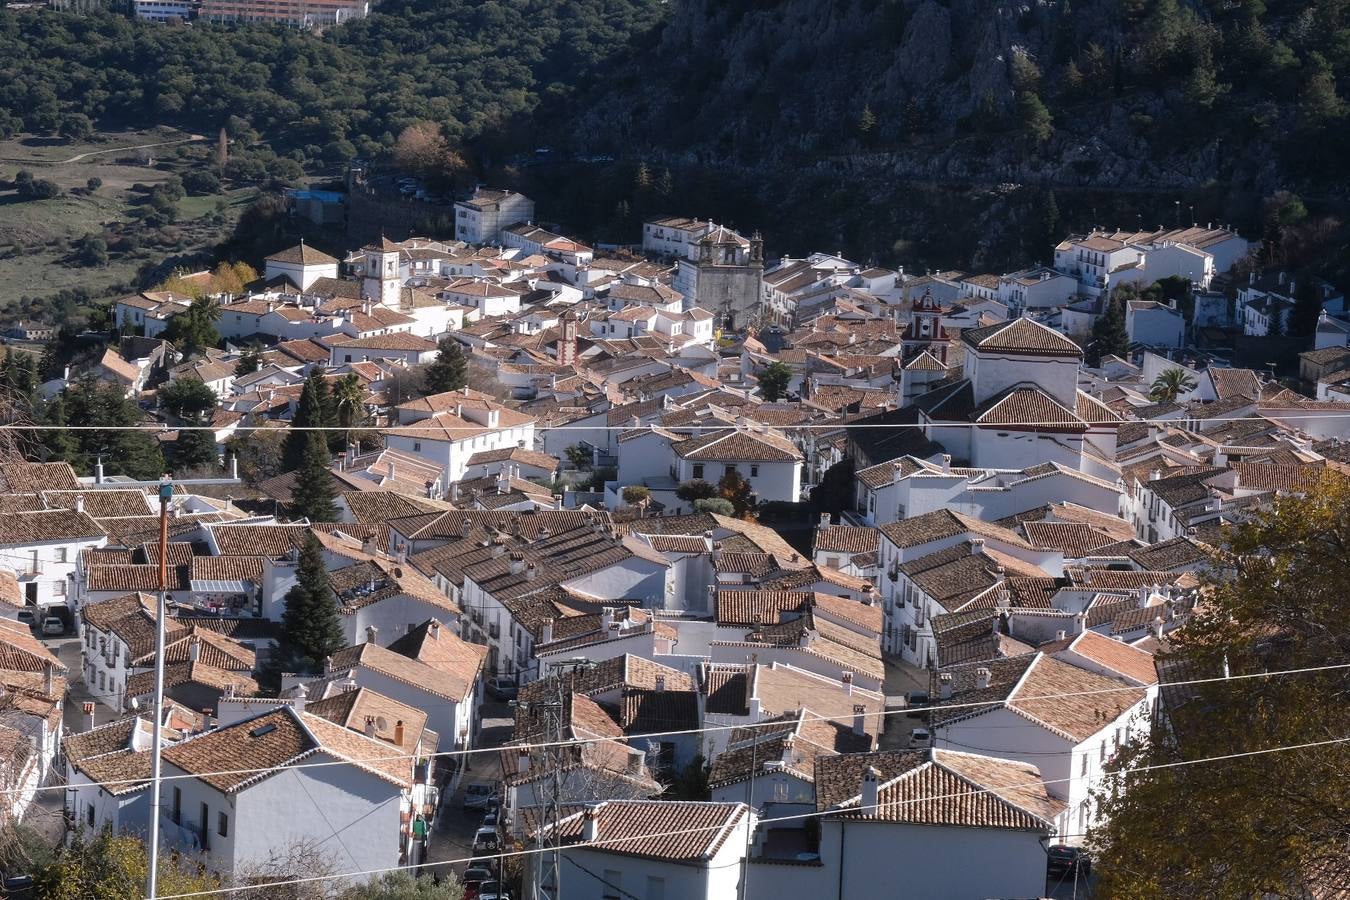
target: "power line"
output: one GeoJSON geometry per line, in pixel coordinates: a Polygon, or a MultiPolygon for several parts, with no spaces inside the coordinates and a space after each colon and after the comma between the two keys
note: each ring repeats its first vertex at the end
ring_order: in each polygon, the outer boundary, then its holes
{"type": "MultiPolygon", "coordinates": [[[[359,765],[371,763],[459,757],[483,753],[498,753],[502,750],[524,750],[571,746],[593,743],[619,743],[619,738],[594,737],[552,741],[531,742],[490,748],[471,748],[436,752],[420,755],[401,753],[389,756],[373,757],[360,761],[336,760],[300,763],[285,768],[293,769],[359,765]]],[[[1168,688],[1222,682],[1233,682],[1350,669],[1350,663],[1168,682],[1168,688]]],[[[671,736],[683,736],[743,729],[783,730],[793,723],[767,720],[756,723],[723,724],[626,736],[633,738],[651,738],[671,736]]],[[[1019,696],[1018,701],[1040,701],[1144,690],[1140,686],[1123,685],[1118,688],[1105,688],[1085,691],[1019,696]]],[[[217,776],[249,775],[272,771],[279,767],[271,766],[162,776],[163,780],[203,778],[217,776]]],[[[999,706],[1005,701],[1000,699],[950,704],[937,704],[923,709],[948,710],[999,706]]],[[[847,712],[802,716],[801,721],[832,721],[853,716],[851,707],[847,712]]],[[[887,716],[908,714],[914,711],[910,707],[865,713],[865,718],[878,720],[887,716]]],[[[96,784],[102,787],[144,783],[146,778],[102,780],[96,784]]],[[[0,789],[0,796],[17,793],[22,789],[0,789]]],[[[64,790],[66,786],[46,786],[35,788],[39,791],[59,788],[64,790]]],[[[286,705],[278,700],[276,706],[286,705]]]]}
{"type": "MultiPolygon", "coordinates": [[[[473,861],[473,857],[419,864],[415,866],[399,866],[215,889],[163,896],[159,900],[184,900],[191,897],[214,895],[365,876],[436,865],[450,865],[473,861]]],[[[1106,778],[1120,778],[1144,772],[1226,761],[1288,751],[1312,749],[1350,742],[1349,736],[1317,741],[1273,747],[1190,760],[1183,760],[1138,767],[1120,772],[1102,774],[1106,778]]],[[[669,831],[599,839],[591,842],[583,841],[567,845],[568,849],[594,848],[601,851],[631,842],[715,831],[724,828],[724,823],[669,831]]],[[[995,788],[978,788],[968,790],[880,803],[879,808],[892,809],[912,804],[995,793],[995,788]]],[[[805,813],[758,819],[758,825],[823,817],[851,810],[828,809],[805,813]]],[[[1073,776],[1002,785],[998,790],[1004,790],[1075,781],[1073,776]]],[[[521,857],[552,851],[551,846],[499,853],[499,857],[521,857]]]]}
{"type": "MultiPolygon", "coordinates": [[[[679,433],[707,433],[744,431],[748,428],[775,431],[818,431],[921,428],[921,423],[865,423],[835,422],[808,424],[772,425],[751,420],[749,425],[728,424],[708,425],[663,425],[656,423],[623,426],[601,425],[547,425],[531,422],[502,426],[492,429],[482,425],[413,424],[354,428],[339,426],[244,425],[187,425],[149,424],[100,426],[94,425],[48,425],[19,423],[0,425],[0,431],[89,431],[93,432],[138,431],[161,433],[184,431],[264,431],[282,433],[289,431],[311,431],[330,432],[373,431],[385,434],[470,433],[473,437],[487,431],[503,431],[532,425],[536,431],[631,432],[659,427],[679,433]]],[[[1205,423],[1252,422],[1278,423],[1280,419],[1315,420],[1350,418],[1350,412],[1300,411],[1289,415],[1213,416],[1199,420],[1205,423]]],[[[1080,421],[1086,427],[1142,423],[1183,427],[1191,418],[1166,419],[1155,418],[1080,421]]],[[[936,420],[928,425],[945,429],[1006,427],[973,422],[951,422],[936,420]]],[[[1018,421],[1015,425],[1027,427],[1053,427],[1075,424],[1059,421],[1018,421]]]]}

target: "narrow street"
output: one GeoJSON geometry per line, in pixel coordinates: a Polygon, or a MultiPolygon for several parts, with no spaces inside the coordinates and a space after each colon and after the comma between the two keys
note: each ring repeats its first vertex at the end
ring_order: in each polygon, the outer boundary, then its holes
{"type": "Polygon", "coordinates": [[[927,691],[929,687],[928,672],[904,661],[899,657],[885,657],[885,677],[884,691],[888,713],[886,717],[885,730],[879,741],[879,748],[887,750],[908,749],[912,729],[923,724],[922,719],[909,717],[905,713],[897,711],[903,707],[903,695],[910,691],[927,691]]]}
{"type": "MultiPolygon", "coordinates": [[[[484,817],[483,810],[463,810],[465,784],[484,783],[500,788],[501,772],[498,754],[490,752],[481,752],[468,755],[468,766],[455,791],[442,793],[428,851],[428,862],[440,864],[427,867],[435,874],[450,870],[460,874],[468,866],[462,861],[471,857],[473,837],[484,817]]],[[[481,727],[476,749],[495,749],[510,739],[514,723],[513,711],[504,703],[488,700],[481,708],[481,727]]]]}

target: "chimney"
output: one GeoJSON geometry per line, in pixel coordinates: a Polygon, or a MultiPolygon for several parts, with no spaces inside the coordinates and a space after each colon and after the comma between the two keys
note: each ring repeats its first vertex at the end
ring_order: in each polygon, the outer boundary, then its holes
{"type": "MultiPolygon", "coordinates": [[[[461,533],[463,537],[467,537],[472,533],[473,525],[469,517],[466,515],[461,524],[461,533]]],[[[459,491],[458,481],[451,484],[453,499],[457,500],[459,491]]]]}
{"type": "Polygon", "coordinates": [[[366,642],[373,644],[377,644],[378,629],[377,626],[371,625],[366,627],[366,642]]]}
{"type": "Polygon", "coordinates": [[[1075,623],[1075,634],[1081,634],[1087,630],[1086,622],[1087,616],[1086,612],[1080,612],[1074,615],[1075,623]]]}
{"type": "Polygon", "coordinates": [[[983,538],[971,538],[969,542],[971,546],[971,554],[976,557],[984,552],[985,542],[983,538]]]}
{"type": "Polygon", "coordinates": [[[941,457],[941,468],[944,473],[949,473],[951,469],[952,458],[951,454],[947,454],[943,453],[941,457]]]}
{"type": "Polygon", "coordinates": [[[500,538],[493,538],[491,546],[491,555],[494,559],[500,557],[505,551],[505,546],[500,538]]]}
{"type": "Polygon", "coordinates": [[[105,479],[103,463],[101,457],[96,460],[95,473],[95,484],[103,484],[105,479]]]}
{"type": "Polygon", "coordinates": [[[1162,639],[1163,633],[1164,621],[1162,617],[1155,617],[1151,624],[1150,629],[1156,639],[1162,639]]]}
{"type": "Polygon", "coordinates": [[[84,513],[84,498],[83,494],[78,494],[75,499],[75,511],[78,513],[84,513]]]}
{"type": "Polygon", "coordinates": [[[600,631],[608,631],[614,623],[615,611],[614,607],[603,607],[601,612],[600,631]]]}
{"type": "Polygon", "coordinates": [[[827,512],[820,514],[820,527],[829,527],[832,523],[831,514],[827,512]]]}
{"type": "Polygon", "coordinates": [[[940,690],[940,699],[945,700],[951,699],[953,692],[953,675],[949,672],[943,672],[938,675],[940,690]]]}
{"type": "Polygon", "coordinates": [[[846,671],[841,674],[841,681],[846,695],[851,695],[853,692],[853,673],[849,671],[846,671]]]}
{"type": "Polygon", "coordinates": [[[583,819],[582,840],[587,843],[594,842],[598,839],[598,822],[595,809],[596,808],[592,807],[585,810],[583,814],[583,819]]]}
{"type": "Polygon", "coordinates": [[[530,766],[530,760],[529,751],[524,748],[518,749],[517,760],[517,773],[522,775],[528,773],[530,766]]]}
{"type": "Polygon", "coordinates": [[[861,796],[860,811],[865,815],[876,815],[879,801],[879,789],[880,771],[870,765],[863,774],[861,784],[861,796]]]}
{"type": "Polygon", "coordinates": [[[364,734],[368,737],[374,738],[377,734],[376,720],[374,716],[365,716],[364,734]]]}
{"type": "Polygon", "coordinates": [[[858,736],[865,736],[866,732],[865,727],[865,717],[866,707],[862,705],[853,705],[853,733],[858,736]]]}
{"type": "Polygon", "coordinates": [[[84,731],[92,730],[95,726],[95,706],[94,702],[84,702],[82,705],[82,715],[84,727],[84,731]]]}
{"type": "Polygon", "coordinates": [[[666,686],[666,677],[662,674],[656,675],[654,680],[655,684],[655,692],[660,693],[664,693],[666,686]]]}
{"type": "Polygon", "coordinates": [[[554,618],[545,618],[541,624],[541,632],[540,643],[548,643],[553,641],[554,637],[554,618]]]}
{"type": "Polygon", "coordinates": [[[1150,471],[1149,476],[1149,481],[1156,481],[1161,479],[1162,474],[1160,469],[1155,468],[1150,471]]]}
{"type": "Polygon", "coordinates": [[[394,732],[394,743],[398,746],[402,747],[405,737],[405,726],[402,719],[396,721],[394,732]]]}
{"type": "Polygon", "coordinates": [[[525,564],[523,555],[518,553],[513,552],[510,556],[509,565],[509,572],[513,575],[519,575],[523,573],[525,564]]]}
{"type": "Polygon", "coordinates": [[[1056,641],[1063,641],[1067,639],[1067,634],[1066,630],[1061,629],[1056,632],[1056,641]]]}
{"type": "Polygon", "coordinates": [[[435,619],[431,619],[428,624],[427,631],[428,637],[433,640],[439,640],[439,634],[441,627],[441,623],[435,619]]]}
{"type": "Polygon", "coordinates": [[[190,640],[188,650],[189,660],[196,663],[200,658],[200,638],[193,636],[190,640]]]}
{"type": "Polygon", "coordinates": [[[976,670],[976,679],[977,687],[982,690],[989,688],[991,677],[991,673],[989,669],[985,667],[981,667],[976,670]]]}
{"type": "Polygon", "coordinates": [[[43,664],[44,688],[44,696],[55,698],[55,667],[50,661],[43,664]]]}
{"type": "Polygon", "coordinates": [[[533,563],[528,563],[525,569],[525,577],[526,581],[534,581],[537,573],[537,566],[533,563]]]}

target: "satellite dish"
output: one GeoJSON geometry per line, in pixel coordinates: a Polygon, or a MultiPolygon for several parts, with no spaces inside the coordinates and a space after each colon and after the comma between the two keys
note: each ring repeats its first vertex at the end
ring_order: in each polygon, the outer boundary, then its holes
{"type": "Polygon", "coordinates": [[[384,731],[388,729],[388,724],[386,719],[379,715],[376,719],[376,728],[380,731],[384,731]]]}
{"type": "Polygon", "coordinates": [[[403,576],[403,572],[400,566],[393,569],[393,574],[396,579],[401,579],[403,576]]]}

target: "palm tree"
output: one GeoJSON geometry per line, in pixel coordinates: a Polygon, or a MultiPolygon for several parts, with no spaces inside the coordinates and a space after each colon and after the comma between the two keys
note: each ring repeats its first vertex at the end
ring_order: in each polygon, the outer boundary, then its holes
{"type": "Polygon", "coordinates": [[[363,419],[363,410],[366,397],[366,390],[359,376],[355,373],[349,373],[336,380],[333,390],[333,398],[335,402],[341,426],[348,429],[356,428],[363,419]]]}
{"type": "Polygon", "coordinates": [[[1182,368],[1174,367],[1163,371],[1156,377],[1151,386],[1151,399],[1157,402],[1175,402],[1178,396],[1183,393],[1188,392],[1196,387],[1196,380],[1182,368]]]}

